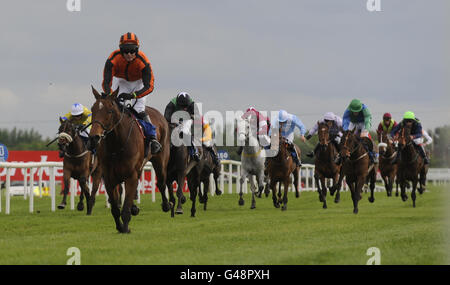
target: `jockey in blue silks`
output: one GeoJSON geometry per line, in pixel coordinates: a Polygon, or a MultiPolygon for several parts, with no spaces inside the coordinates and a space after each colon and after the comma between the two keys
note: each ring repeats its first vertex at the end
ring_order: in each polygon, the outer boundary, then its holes
{"type": "MultiPolygon", "coordinates": [[[[293,143],[294,137],[294,132],[295,128],[299,128],[301,135],[301,139],[304,143],[306,140],[304,134],[306,133],[306,129],[304,125],[300,119],[296,115],[290,114],[284,110],[280,110],[277,118],[275,118],[271,124],[274,128],[278,129],[281,128],[281,136],[287,140],[288,144],[288,150],[290,151],[294,161],[299,166],[301,166],[300,158],[295,148],[293,143]]],[[[269,135],[271,135],[272,127],[269,132],[269,135]]]]}

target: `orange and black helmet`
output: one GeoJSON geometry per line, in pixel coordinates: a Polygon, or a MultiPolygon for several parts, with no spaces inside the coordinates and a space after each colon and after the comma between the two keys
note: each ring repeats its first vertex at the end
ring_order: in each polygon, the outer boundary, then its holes
{"type": "Polygon", "coordinates": [[[127,45],[129,44],[139,46],[139,40],[135,34],[129,32],[124,34],[120,37],[120,41],[119,46],[127,45]]]}

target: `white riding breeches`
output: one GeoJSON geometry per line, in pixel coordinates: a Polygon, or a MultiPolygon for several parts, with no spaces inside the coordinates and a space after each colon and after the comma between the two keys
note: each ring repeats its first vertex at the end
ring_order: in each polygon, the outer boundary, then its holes
{"type": "MultiPolygon", "coordinates": [[[[128,81],[122,78],[114,77],[113,77],[111,90],[115,90],[119,87],[119,94],[124,93],[131,93],[139,90],[143,88],[144,87],[142,79],[141,79],[134,81],[128,81]]],[[[130,104],[136,112],[140,113],[145,111],[146,97],[145,95],[144,97],[130,100],[126,100],[124,103],[125,105],[130,104]]]]}

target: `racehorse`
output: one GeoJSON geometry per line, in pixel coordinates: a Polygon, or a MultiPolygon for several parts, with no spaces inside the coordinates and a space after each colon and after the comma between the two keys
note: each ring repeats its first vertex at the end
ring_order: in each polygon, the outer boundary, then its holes
{"type": "Polygon", "coordinates": [[[190,199],[192,203],[191,210],[191,217],[195,217],[196,209],[196,198],[199,193],[199,190],[201,182],[201,175],[205,162],[203,158],[204,154],[204,148],[202,147],[198,147],[198,151],[200,156],[200,161],[191,169],[187,175],[188,188],[189,188],[190,195],[190,199]]]}
{"type": "Polygon", "coordinates": [[[92,107],[92,127],[89,134],[89,148],[96,151],[101,169],[104,183],[111,206],[111,212],[116,224],[116,229],[121,233],[130,233],[129,224],[132,214],[137,214],[132,206],[137,194],[138,181],[145,163],[150,160],[155,170],[157,178],[157,185],[162,196],[162,205],[163,211],[173,210],[175,199],[172,192],[170,204],[165,194],[166,184],[166,174],[170,151],[168,124],[164,117],[155,108],[145,107],[157,132],[157,138],[162,146],[161,151],[154,155],[149,152],[148,156],[144,158],[144,138],[137,121],[128,109],[117,102],[118,89],[109,95],[104,94],[100,95],[92,86],[92,91],[96,100],[92,107]],[[119,198],[113,188],[125,181],[125,197],[122,210],[120,210],[117,202],[119,198]]]}
{"type": "MultiPolygon", "coordinates": [[[[333,178],[333,186],[337,182],[339,177],[341,166],[335,163],[335,157],[337,153],[337,149],[333,142],[330,141],[329,134],[329,129],[328,125],[324,122],[318,122],[318,127],[319,147],[315,157],[315,170],[314,176],[316,184],[318,189],[319,195],[319,199],[323,204],[323,208],[326,209],[327,207],[326,199],[327,187],[325,181],[326,178],[333,178]]],[[[335,191],[337,191],[335,199],[335,202],[338,203],[340,199],[340,188],[336,189],[330,189],[330,195],[333,195],[335,191]]]]}
{"type": "Polygon", "coordinates": [[[258,184],[258,195],[260,196],[264,188],[264,170],[265,158],[263,155],[263,148],[261,147],[257,138],[250,128],[250,120],[241,120],[239,123],[239,139],[244,143],[243,150],[241,154],[241,170],[239,200],[239,205],[244,206],[243,191],[242,185],[247,177],[250,181],[252,194],[252,200],[251,209],[255,209],[256,205],[255,197],[257,188],[252,177],[255,176],[258,184]]]}
{"type": "Polygon", "coordinates": [[[359,139],[354,133],[355,130],[348,130],[344,132],[340,145],[340,154],[343,161],[340,176],[337,184],[339,188],[345,175],[346,178],[346,182],[350,189],[354,208],[353,213],[358,214],[358,203],[361,198],[362,189],[367,179],[370,181],[371,196],[369,198],[369,202],[374,203],[374,193],[376,178],[376,171],[374,163],[370,165],[368,153],[363,145],[365,139],[370,140],[367,138],[359,139]]]}
{"type": "MultiPolygon", "coordinates": [[[[167,171],[167,185],[170,191],[172,191],[172,185],[173,181],[177,181],[177,196],[178,200],[177,207],[175,213],[178,214],[183,214],[182,204],[186,203],[186,199],[183,193],[183,189],[185,181],[186,176],[197,163],[196,161],[190,158],[188,147],[184,145],[176,146],[171,143],[170,152],[170,156],[167,171]]],[[[176,124],[170,123],[170,134],[176,128],[176,124]]]]}
{"type": "MultiPolygon", "coordinates": [[[[281,136],[281,127],[278,133],[274,135],[278,135],[277,142],[278,140],[278,150],[277,154],[273,157],[269,157],[266,170],[268,174],[270,182],[270,189],[272,189],[272,195],[273,203],[276,208],[280,207],[281,202],[283,203],[281,210],[287,210],[287,204],[288,200],[287,195],[289,185],[292,181],[290,175],[293,174],[294,178],[294,185],[296,193],[296,197],[299,198],[298,181],[298,174],[299,168],[294,161],[288,149],[289,142],[285,138],[281,136]],[[277,192],[276,185],[280,181],[280,186],[279,188],[280,194],[278,198],[276,197],[277,192]],[[281,182],[284,186],[284,194],[282,200],[281,199],[281,182]]],[[[297,150],[299,157],[301,152],[298,146],[294,145],[297,150]]]]}
{"type": "Polygon", "coordinates": [[[79,134],[79,130],[75,127],[73,123],[68,120],[59,119],[61,124],[58,131],[58,147],[61,153],[64,154],[63,167],[63,174],[64,186],[62,202],[58,205],[58,209],[64,209],[66,205],[66,200],[69,190],[71,178],[78,180],[81,190],[80,199],[77,205],[77,210],[82,211],[84,208],[83,198],[86,197],[87,205],[87,215],[91,214],[95,199],[95,195],[98,189],[101,179],[101,172],[99,167],[97,167],[97,162],[93,163],[92,159],[91,152],[87,149],[79,134]],[[92,193],[90,193],[88,185],[88,179],[92,174],[93,182],[92,193]]]}
{"type": "Polygon", "coordinates": [[[427,168],[424,164],[423,159],[417,150],[414,142],[411,136],[411,125],[405,125],[400,131],[398,139],[398,147],[401,155],[401,159],[398,163],[398,171],[397,173],[401,189],[401,197],[404,202],[408,199],[406,192],[407,181],[411,181],[412,187],[411,197],[413,201],[413,207],[415,207],[417,183],[420,183],[418,190],[421,195],[424,190],[424,184],[425,186],[427,168]]]}
{"type": "MultiPolygon", "coordinates": [[[[378,145],[379,151],[379,164],[380,174],[384,182],[385,187],[388,197],[392,196],[393,185],[395,178],[397,174],[397,164],[392,164],[392,162],[396,156],[397,152],[391,140],[388,139],[386,131],[381,134],[381,141],[378,145]]],[[[397,197],[398,195],[398,180],[397,182],[397,197]]]]}
{"type": "MultiPolygon", "coordinates": [[[[220,176],[220,163],[218,164],[214,163],[211,152],[207,150],[205,146],[203,146],[203,150],[204,156],[203,154],[202,160],[204,160],[203,167],[200,176],[200,182],[203,183],[203,193],[200,192],[200,188],[198,193],[199,197],[199,202],[204,205],[204,210],[207,210],[208,193],[210,182],[210,176],[212,172],[215,184],[215,194],[221,196],[222,192],[219,187],[218,180],[220,176]]],[[[217,146],[213,145],[212,147],[214,148],[217,146]]]]}

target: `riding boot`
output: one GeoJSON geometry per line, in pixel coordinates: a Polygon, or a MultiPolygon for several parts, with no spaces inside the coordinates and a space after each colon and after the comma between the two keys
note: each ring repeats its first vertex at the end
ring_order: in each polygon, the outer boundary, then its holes
{"type": "Polygon", "coordinates": [[[299,157],[294,145],[295,144],[290,144],[289,147],[290,152],[293,154],[292,156],[296,165],[300,167],[302,166],[301,162],[300,157],[299,157]]]}
{"type": "Polygon", "coordinates": [[[317,144],[314,149],[314,150],[309,152],[309,153],[306,154],[308,157],[313,158],[314,156],[317,152],[319,148],[319,144],[317,144]]]}
{"type": "MultiPolygon", "coordinates": [[[[150,149],[152,154],[155,154],[160,152],[162,147],[160,143],[157,140],[155,135],[149,135],[146,139],[146,146],[148,140],[149,142],[150,149]]],[[[153,125],[148,114],[146,112],[142,112],[140,113],[139,114],[140,118],[146,122],[153,125]]],[[[148,151],[144,152],[147,154],[148,151]]]]}
{"type": "Polygon", "coordinates": [[[193,159],[198,162],[199,160],[200,162],[200,155],[198,149],[194,144],[193,139],[193,135],[191,138],[191,146],[188,148],[190,148],[190,152],[193,159]]]}
{"type": "Polygon", "coordinates": [[[416,147],[424,161],[424,164],[429,164],[429,160],[426,154],[424,147],[421,145],[416,145],[416,147]]]}
{"type": "Polygon", "coordinates": [[[239,146],[236,152],[237,152],[238,155],[241,156],[243,150],[243,146],[239,146]]]}
{"type": "Polygon", "coordinates": [[[214,147],[209,147],[211,148],[208,148],[212,155],[213,162],[215,165],[219,165],[220,163],[218,155],[214,147]]]}

